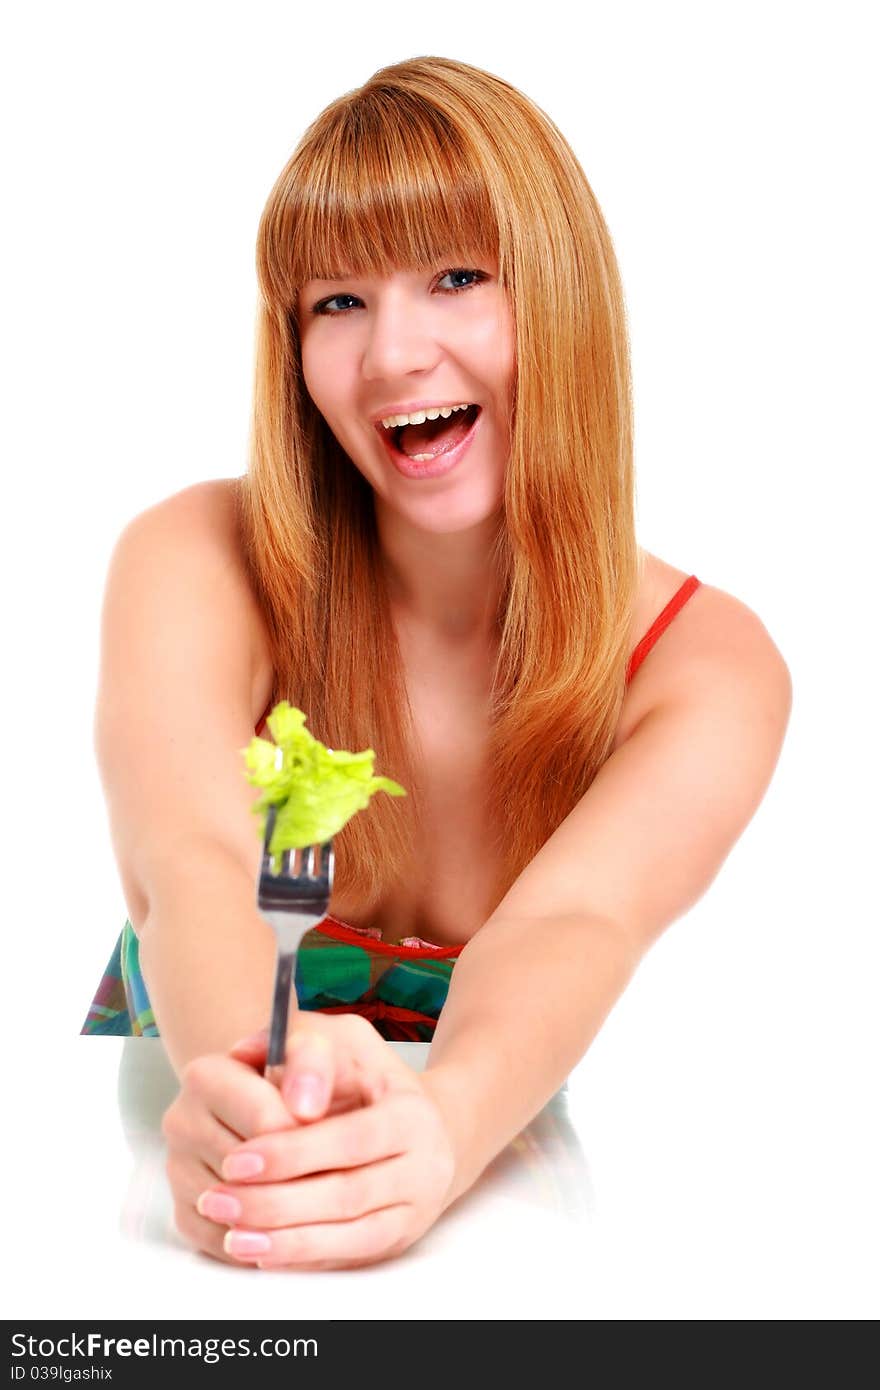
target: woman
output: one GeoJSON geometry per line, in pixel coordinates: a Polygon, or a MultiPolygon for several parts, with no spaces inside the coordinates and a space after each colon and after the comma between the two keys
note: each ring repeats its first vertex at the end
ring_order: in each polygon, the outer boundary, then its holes
{"type": "Polygon", "coordinates": [[[603,217],[573,153],[545,114],[504,81],[449,59],[423,58],[389,67],[321,113],[271,191],[257,239],[260,300],[253,440],[248,476],[191,487],[138,517],[119,540],[107,579],[96,743],[130,920],[113,968],[127,989],[117,1008],[107,981],[85,1031],[160,1031],[182,1086],[164,1121],[178,1226],[195,1246],[220,1259],[269,1267],[337,1268],[386,1259],[414,1242],[544,1105],[585,1051],[652,941],[703,894],[762,799],[780,751],[791,702],[788,668],[757,616],[735,598],[640,550],[635,539],[629,358],[620,278],[603,217]],[[376,749],[376,767],[408,788],[407,799],[377,798],[338,835],[332,912],[301,952],[285,1079],[280,1092],[261,1076],[266,1023],[275,944],[253,907],[260,848],[239,752],[278,698],[306,710],[310,729],[329,746],[376,749]],[[426,1072],[414,1074],[382,1038],[434,1038],[426,1072]]]}

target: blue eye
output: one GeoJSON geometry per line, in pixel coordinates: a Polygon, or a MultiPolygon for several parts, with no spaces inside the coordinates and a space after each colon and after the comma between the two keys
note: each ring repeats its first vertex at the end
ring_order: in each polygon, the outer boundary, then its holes
{"type": "Polygon", "coordinates": [[[340,301],[345,301],[358,302],[356,297],[348,294],[341,294],[318,302],[313,308],[312,312],[316,314],[325,314],[333,316],[345,311],[328,307],[340,301]]]}
{"type": "Polygon", "coordinates": [[[450,278],[466,276],[474,277],[470,283],[454,285],[444,292],[453,293],[468,289],[488,278],[486,273],[478,270],[463,268],[456,268],[444,272],[440,281],[450,278]]]}
{"type": "MultiPolygon", "coordinates": [[[[442,273],[437,283],[438,290],[445,294],[454,294],[471,289],[489,278],[487,273],[480,270],[465,268],[453,268],[442,273]],[[463,277],[471,277],[466,283],[453,284],[443,289],[442,281],[452,279],[459,279],[463,277]]],[[[350,294],[341,294],[318,301],[312,308],[312,313],[316,315],[333,316],[344,316],[352,306],[363,303],[358,297],[350,294]]]]}

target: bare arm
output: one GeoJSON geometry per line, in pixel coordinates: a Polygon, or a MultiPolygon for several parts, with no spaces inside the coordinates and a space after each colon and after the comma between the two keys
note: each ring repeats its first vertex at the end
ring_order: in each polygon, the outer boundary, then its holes
{"type": "Polygon", "coordinates": [[[257,822],[250,809],[257,794],[246,782],[240,749],[249,744],[267,692],[256,639],[261,619],[237,556],[229,490],[214,482],[187,489],[137,517],[122,534],[112,557],[105,591],[95,745],[108,808],[113,843],[132,924],[138,934],[142,968],[161,1036],[177,1072],[200,1053],[223,1049],[267,1022],[275,946],[253,903],[260,844],[257,822]]]}
{"type": "Polygon", "coordinates": [[[540,851],[459,958],[432,1046],[425,1082],[445,1117],[457,1154],[457,1177],[451,1200],[465,1190],[500,1149],[535,1116],[583,1055],[653,941],[704,894],[763,798],[779,756],[792,702],[789,670],[755,616],[742,609],[736,616],[737,641],[700,654],[692,671],[683,675],[680,694],[655,706],[604,766],[584,797],[540,851]]]}
{"type": "MultiPolygon", "coordinates": [[[[212,1052],[226,1052],[233,1043],[267,1025],[272,995],[275,954],[273,937],[254,909],[254,876],[220,843],[207,843],[180,853],[156,878],[151,904],[139,936],[140,963],[163,1043],[178,1076],[192,1058],[212,1052]]],[[[291,997],[291,1020],[296,1007],[291,997]]]]}

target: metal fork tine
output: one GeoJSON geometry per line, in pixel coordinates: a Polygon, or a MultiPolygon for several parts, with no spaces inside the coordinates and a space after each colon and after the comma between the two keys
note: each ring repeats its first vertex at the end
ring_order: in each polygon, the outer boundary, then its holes
{"type": "Polygon", "coordinates": [[[267,814],[260,876],[271,873],[271,859],[269,848],[274,830],[277,812],[275,805],[270,805],[267,809],[267,814]]]}

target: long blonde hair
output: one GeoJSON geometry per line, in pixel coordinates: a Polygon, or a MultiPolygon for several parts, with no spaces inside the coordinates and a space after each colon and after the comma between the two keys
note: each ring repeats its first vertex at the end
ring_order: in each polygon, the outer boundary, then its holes
{"type": "Polygon", "coordinates": [[[516,356],[510,454],[505,477],[502,519],[493,555],[502,587],[486,761],[487,833],[499,870],[488,902],[467,906],[488,916],[529,861],[582,796],[611,752],[624,694],[631,618],[639,581],[639,552],[635,535],[630,362],[623,294],[611,239],[594,196],[574,153],[548,117],[517,89],[495,76],[449,58],[423,57],[382,68],[362,87],[332,103],[310,126],[272,189],[258,229],[257,262],[260,291],[251,454],[239,497],[242,540],[254,588],[267,618],[274,660],[273,702],[285,697],[306,712],[310,730],[330,747],[376,750],[376,770],[399,780],[411,794],[405,799],[380,795],[335,838],[337,887],[369,911],[405,882],[419,844],[420,800],[417,744],[379,558],[371,487],[341,449],[304,388],[295,311],[298,289],[307,279],[434,266],[451,251],[478,248],[496,257],[514,317],[516,356]]]}

